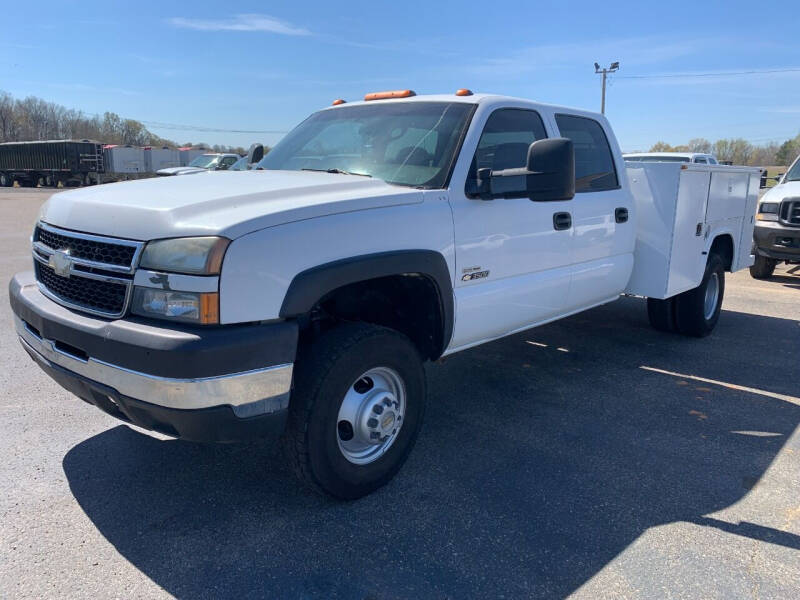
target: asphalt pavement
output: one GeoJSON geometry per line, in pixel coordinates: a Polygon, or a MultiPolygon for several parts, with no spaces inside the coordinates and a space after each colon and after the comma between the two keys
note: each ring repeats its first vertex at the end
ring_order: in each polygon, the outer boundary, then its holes
{"type": "MultiPolygon", "coordinates": [[[[130,428],[66,393],[37,368],[16,341],[5,285],[0,302],[0,593],[1,598],[524,598],[528,597],[629,598],[800,598],[800,270],[780,266],[770,281],[754,281],[746,271],[728,276],[722,315],[713,336],[700,340],[658,333],[648,326],[644,301],[630,297],[555,323],[463,352],[428,367],[429,399],[425,425],[408,463],[388,486],[360,501],[344,503],[317,496],[298,485],[271,445],[204,446],[156,437],[130,428]]],[[[53,190],[1,189],[0,200],[0,280],[31,267],[28,239],[40,206],[53,190]]]]}

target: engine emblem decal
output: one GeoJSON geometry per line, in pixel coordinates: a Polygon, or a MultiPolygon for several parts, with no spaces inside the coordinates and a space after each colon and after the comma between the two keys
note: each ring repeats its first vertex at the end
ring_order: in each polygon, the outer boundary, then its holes
{"type": "Polygon", "coordinates": [[[485,270],[483,271],[475,271],[466,273],[461,277],[462,281],[469,281],[486,278],[489,276],[490,270],[485,270]]]}

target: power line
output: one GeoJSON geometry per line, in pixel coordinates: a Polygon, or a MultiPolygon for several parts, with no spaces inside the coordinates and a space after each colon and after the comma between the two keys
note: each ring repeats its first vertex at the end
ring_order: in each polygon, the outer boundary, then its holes
{"type": "MultiPolygon", "coordinates": [[[[134,120],[149,127],[171,130],[182,131],[207,132],[220,133],[266,134],[283,135],[288,133],[288,130],[251,130],[229,129],[206,127],[195,125],[178,124],[155,121],[149,121],[120,116],[121,120],[134,120]]],[[[100,119],[104,118],[104,114],[96,113],[82,113],[88,117],[94,117],[100,119]]]]}
{"type": "Polygon", "coordinates": [[[800,72],[800,67],[796,68],[774,69],[740,71],[718,72],[679,74],[642,75],[620,76],[615,76],[615,79],[648,79],[671,78],[685,78],[708,77],[718,77],[777,73],[800,72]]]}
{"type": "Polygon", "coordinates": [[[259,134],[285,134],[289,131],[283,130],[251,130],[227,129],[178,124],[139,120],[141,123],[149,127],[172,130],[203,132],[226,133],[259,134]]]}

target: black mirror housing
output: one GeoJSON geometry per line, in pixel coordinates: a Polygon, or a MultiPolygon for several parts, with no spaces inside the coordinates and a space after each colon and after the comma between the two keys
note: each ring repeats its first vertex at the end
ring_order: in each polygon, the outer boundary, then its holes
{"type": "Polygon", "coordinates": [[[250,147],[247,154],[247,159],[248,165],[259,162],[263,159],[264,153],[264,148],[262,144],[258,143],[253,143],[250,147]]]}
{"type": "Polygon", "coordinates": [[[575,194],[575,160],[572,140],[564,138],[550,138],[533,142],[528,149],[527,163],[525,167],[495,171],[480,168],[477,181],[478,196],[485,199],[498,198],[518,198],[525,197],[533,201],[559,201],[572,199],[575,194]]]}

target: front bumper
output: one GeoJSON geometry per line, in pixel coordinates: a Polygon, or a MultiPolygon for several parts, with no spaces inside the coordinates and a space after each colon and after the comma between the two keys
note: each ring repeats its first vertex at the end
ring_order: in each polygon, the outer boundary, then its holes
{"type": "Polygon", "coordinates": [[[800,261],[800,228],[794,227],[788,227],[777,222],[768,222],[768,224],[757,224],[754,229],[754,242],[755,250],[759,255],[778,260],[800,261]]]}
{"type": "Polygon", "coordinates": [[[231,441],[259,437],[283,428],[288,406],[297,340],[297,325],[293,322],[211,328],[160,326],[133,320],[104,320],[68,310],[41,294],[31,272],[15,276],[9,288],[16,329],[23,347],[45,372],[65,388],[84,400],[121,419],[143,427],[178,437],[200,441],[231,441]]]}

